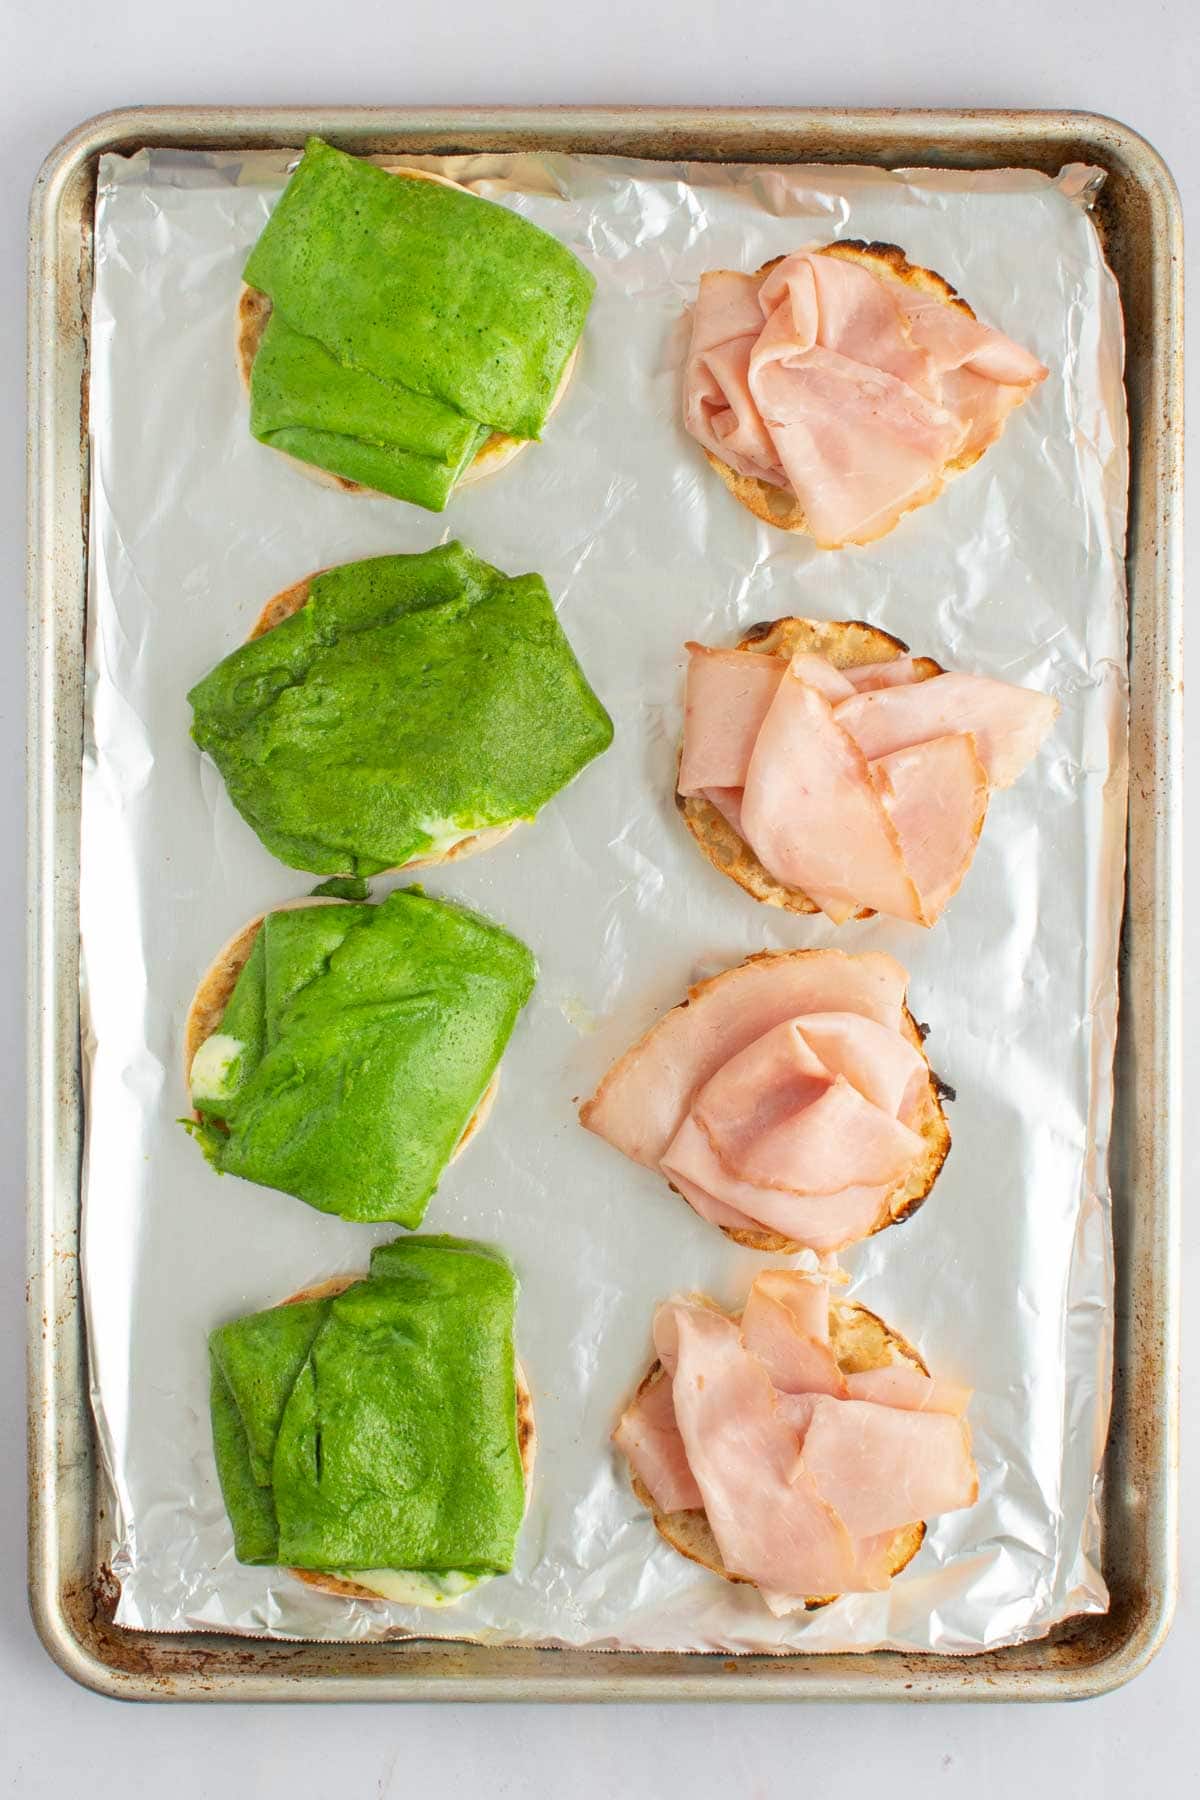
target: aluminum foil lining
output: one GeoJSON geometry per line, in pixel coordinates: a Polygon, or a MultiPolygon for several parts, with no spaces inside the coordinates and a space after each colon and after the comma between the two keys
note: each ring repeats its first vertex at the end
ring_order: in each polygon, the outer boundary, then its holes
{"type": "Polygon", "coordinates": [[[544,439],[502,474],[460,493],[444,516],[327,490],[251,438],[233,355],[233,312],[243,262],[286,178],[288,156],[155,151],[102,159],[97,205],[90,411],[93,467],[81,905],[87,1122],[83,1247],[94,1413],[110,1481],[120,1624],[342,1640],[417,1633],[504,1642],[733,1652],[877,1648],[966,1652],[1037,1637],[1068,1614],[1104,1609],[1096,1500],[1111,1384],[1111,1236],[1106,1181],[1126,799],[1125,417],[1119,300],[1088,206],[1100,173],[1075,166],[1059,174],[663,164],[557,154],[424,159],[553,231],[588,262],[599,282],[577,374],[544,439]],[[442,1611],[335,1599],[235,1559],[210,1452],[205,1338],[212,1326],[327,1276],[365,1269],[371,1244],[392,1235],[320,1215],[288,1196],[214,1175],[176,1122],[187,1106],[180,1039],[190,995],[217,949],[244,921],[313,885],[262,849],[189,739],[188,687],[242,639],[267,597],[323,564],[426,547],[454,535],[507,572],[541,571],[583,665],[616,719],[616,744],[539,818],[488,854],[424,876],[426,889],[476,905],[525,938],[540,958],[541,982],[510,1046],[491,1123],[442,1181],[425,1226],[501,1243],[521,1274],[520,1350],[535,1396],[541,1456],[515,1570],[442,1611]],[[935,1372],[970,1386],[980,1502],[934,1521],[919,1556],[887,1594],[849,1597],[810,1615],[774,1620],[755,1593],[694,1567],[658,1540],[608,1436],[649,1358],[653,1308],[670,1293],[698,1289],[735,1308],[765,1258],[731,1245],[652,1176],[580,1129],[574,1112],[611,1060],[692,982],[761,949],[827,944],[889,950],[907,964],[934,1066],[954,1088],[952,1154],[931,1198],[913,1220],[844,1255],[853,1294],[916,1341],[935,1372]],[[972,872],[935,931],[879,920],[835,928],[756,905],[706,864],[671,802],[686,638],[731,643],[750,623],[787,614],[869,619],[946,664],[1053,691],[1062,716],[1033,768],[994,800],[972,872]],[[758,524],[728,495],[678,421],[688,306],[707,267],[749,268],[806,243],[847,236],[896,242],[1047,363],[1052,375],[978,465],[877,545],[830,554],[758,524]]]}

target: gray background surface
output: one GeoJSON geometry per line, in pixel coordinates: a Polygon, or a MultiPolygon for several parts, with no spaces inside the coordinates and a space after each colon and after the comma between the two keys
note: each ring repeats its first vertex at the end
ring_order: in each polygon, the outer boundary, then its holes
{"type": "MultiPolygon", "coordinates": [[[[112,106],[163,101],[433,103],[624,102],[1072,106],[1112,113],[1146,133],[1171,163],[1188,205],[1200,179],[1193,104],[1200,68],[1200,23],[1193,0],[1025,0],[835,6],[762,0],[757,8],[702,0],[514,0],[507,9],[475,0],[445,6],[346,0],[333,10],[309,0],[114,0],[108,5],[0,0],[0,147],[7,178],[0,201],[0,530],[7,576],[0,678],[0,828],[10,850],[0,861],[0,1001],[12,1023],[14,1052],[0,1098],[9,1155],[3,1177],[7,1243],[0,1260],[0,1556],[0,1792],[32,1796],[146,1794],[247,1797],[500,1795],[770,1796],[881,1784],[898,1800],[932,1794],[1186,1794],[1200,1777],[1200,1730],[1193,1684],[1200,1627],[1187,1551],[1198,1412],[1193,1388],[1184,1395],[1184,1584],[1175,1631],[1156,1663],[1128,1690],[1081,1707],[1002,1708],[347,1709],[129,1709],[81,1692],[54,1669],[35,1640],[24,1602],[21,986],[23,982],[21,839],[24,231],[28,189],[44,151],[79,119],[112,106]]],[[[1183,1292],[1200,1270],[1200,1256],[1188,1241],[1183,1292]]],[[[1188,1145],[1185,1194],[1200,1161],[1188,1145]]]]}

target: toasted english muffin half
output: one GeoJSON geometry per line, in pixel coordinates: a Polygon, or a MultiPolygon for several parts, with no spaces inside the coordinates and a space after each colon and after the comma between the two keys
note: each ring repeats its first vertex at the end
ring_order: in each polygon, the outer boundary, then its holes
{"type": "MultiPolygon", "coordinates": [[[[909,263],[903,250],[892,244],[846,239],[820,247],[816,253],[860,263],[880,275],[887,276],[935,297],[939,303],[957,308],[973,320],[977,315],[946,279],[929,269],[909,263]]],[[[706,458],[735,498],[762,522],[791,533],[804,534],[809,530],[802,503],[792,490],[779,488],[759,478],[738,472],[706,448],[706,458]]],[[[937,498],[948,479],[972,466],[989,446],[984,444],[948,462],[935,482],[917,496],[878,536],[886,535],[902,517],[937,498]]],[[[755,273],[763,278],[784,256],[769,259],[755,273]]]]}
{"type": "MultiPolygon", "coordinates": [[[[515,820],[508,823],[470,833],[439,851],[413,858],[397,868],[382,873],[394,873],[435,867],[460,860],[491,848],[505,839],[523,820],[515,820]]],[[[276,594],[266,603],[248,634],[247,642],[259,638],[297,612],[307,603],[312,583],[324,570],[315,570],[308,576],[276,594]]]]}
{"type": "MultiPolygon", "coordinates": [[[[192,1067],[197,1053],[203,1044],[218,1031],[239,976],[248,959],[265,915],[261,913],[250,921],[226,943],[214,960],[196,988],[186,1016],[184,1032],[184,1077],[190,1096],[192,1067]]],[[[451,1155],[450,1162],[455,1161],[486,1122],[495,1101],[500,1078],[498,1069],[490,1081],[451,1155]]],[[[269,910],[282,911],[315,906],[345,904],[335,898],[315,896],[292,900],[269,910]]]]}
{"type": "MultiPolygon", "coordinates": [[[[822,656],[835,668],[843,670],[873,663],[891,661],[908,654],[908,647],[901,639],[862,621],[828,622],[786,617],[752,626],[735,648],[744,652],[789,657],[801,651],[822,656]]],[[[803,891],[777,882],[726,818],[702,795],[683,796],[676,789],[675,800],[683,821],[713,866],[758,901],[799,914],[817,914],[821,910],[803,891]]],[[[921,681],[945,672],[938,663],[923,656],[913,660],[921,681]]],[[[854,916],[860,920],[874,916],[874,908],[861,908],[854,916]]]]}
{"type": "MultiPolygon", "coordinates": [[[[262,291],[242,283],[235,316],[235,348],[237,364],[243,386],[249,394],[252,366],[272,310],[271,298],[262,291]]],[[[503,432],[495,432],[485,441],[455,484],[455,491],[505,467],[533,440],[516,438],[503,432]]],[[[394,499],[355,481],[297,458],[284,451],[275,451],[305,475],[323,485],[345,493],[394,499]]],[[[386,162],[376,165],[399,177],[432,182],[472,194],[472,190],[448,177],[400,164],[386,162]]],[[[547,421],[558,408],[574,373],[580,349],[577,344],[567,363],[547,413],[547,421]]]]}
{"type": "MultiPolygon", "coordinates": [[[[524,1474],[526,1508],[530,1497],[537,1449],[537,1437],[532,1398],[523,1369],[518,1358],[515,1370],[518,1445],[524,1474]]],[[[365,1584],[327,1573],[293,1567],[287,1571],[306,1585],[335,1596],[376,1601],[393,1598],[365,1584]]],[[[344,1274],[299,1291],[278,1304],[284,1306],[333,1297],[355,1284],[362,1277],[344,1274]]]]}
{"type": "MultiPolygon", "coordinates": [[[[903,1336],[858,1302],[830,1300],[830,1343],[842,1374],[904,1363],[928,1376],[930,1372],[919,1353],[903,1336]]],[[[734,1584],[755,1585],[749,1578],[727,1571],[704,1509],[689,1509],[667,1514],[656,1505],[642,1479],[634,1474],[631,1479],[634,1493],[651,1514],[656,1529],[666,1542],[684,1556],[734,1584]]],[[[889,1572],[893,1580],[915,1556],[925,1536],[925,1522],[914,1522],[895,1531],[889,1557],[889,1572]]],[[[660,1361],[656,1359],[638,1386],[638,1396],[667,1376],[660,1361]]],[[[831,1603],[838,1595],[805,1596],[805,1606],[808,1611],[831,1603]]],[[[715,1302],[705,1299],[705,1303],[720,1311],[715,1302]]]]}

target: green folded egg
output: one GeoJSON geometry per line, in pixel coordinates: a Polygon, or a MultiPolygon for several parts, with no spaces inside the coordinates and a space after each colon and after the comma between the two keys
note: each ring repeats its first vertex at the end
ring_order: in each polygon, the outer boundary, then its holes
{"type": "Polygon", "coordinates": [[[454,542],[420,554],[381,557],[332,568],[311,579],[301,608],[228,656],[190,691],[194,739],[221,771],[234,804],[271,852],[292,866],[322,874],[372,874],[442,851],[468,835],[530,819],[612,741],[612,723],[584,676],[559,623],[543,580],[532,574],[511,579],[454,542]]]}
{"type": "MultiPolygon", "coordinates": [[[[190,1126],[215,1169],[292,1194],[317,1209],[353,1220],[418,1226],[439,1179],[481,1104],[537,975],[533,956],[521,942],[480,915],[409,889],[394,893],[379,905],[318,904],[266,915],[216,1025],[196,1050],[190,1069],[191,1099],[201,1121],[190,1126]]],[[[220,964],[207,985],[216,984],[217,1007],[229,974],[220,964]]]]}
{"type": "Polygon", "coordinates": [[[370,488],[440,512],[473,458],[495,432],[523,441],[539,437],[581,334],[595,284],[592,276],[563,244],[513,211],[441,182],[400,178],[313,138],[247,261],[244,280],[271,300],[271,312],[251,367],[251,430],[262,442],[370,488]]]}
{"type": "Polygon", "coordinates": [[[520,1426],[514,1335],[516,1280],[505,1258],[483,1246],[449,1238],[416,1238],[381,1247],[372,1258],[370,1275],[335,1294],[251,1315],[216,1329],[209,1339],[213,1438],[217,1470],[239,1561],[338,1574],[399,1598],[434,1604],[457,1596],[477,1580],[510,1570],[524,1510],[532,1436],[520,1426]]]}

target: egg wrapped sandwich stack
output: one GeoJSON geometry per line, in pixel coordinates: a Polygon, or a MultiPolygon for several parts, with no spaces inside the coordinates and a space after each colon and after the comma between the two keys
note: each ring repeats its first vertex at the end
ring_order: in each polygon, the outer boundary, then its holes
{"type": "Polygon", "coordinates": [[[441,1605],[512,1566],[536,1450],[531,1402],[513,1347],[517,1281],[505,1258],[485,1246],[450,1238],[419,1238],[378,1247],[365,1280],[336,1280],[216,1329],[209,1339],[213,1439],[218,1475],[240,1562],[288,1567],[309,1584],[338,1593],[441,1605]]]}
{"type": "Polygon", "coordinates": [[[238,356],[250,389],[250,430],[259,441],[336,477],[339,486],[376,491],[440,512],[468,473],[493,468],[541,432],[569,377],[595,284],[590,272],[558,240],[506,208],[413,169],[392,173],[313,138],[247,261],[238,318],[238,356]]]}

